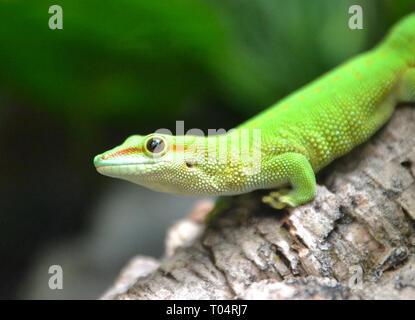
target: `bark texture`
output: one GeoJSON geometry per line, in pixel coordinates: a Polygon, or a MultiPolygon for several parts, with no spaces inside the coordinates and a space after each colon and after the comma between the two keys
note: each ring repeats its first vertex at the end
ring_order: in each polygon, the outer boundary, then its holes
{"type": "Polygon", "coordinates": [[[158,262],[151,258],[139,257],[140,263],[131,263],[112,287],[102,298],[113,299],[415,299],[415,107],[399,107],[387,125],[368,142],[354,150],[350,154],[335,162],[318,175],[317,195],[314,201],[301,207],[279,211],[272,209],[261,203],[261,197],[268,191],[262,191],[234,197],[229,208],[219,213],[207,227],[201,222],[201,212],[210,211],[211,203],[201,203],[189,218],[179,222],[171,228],[167,236],[165,257],[158,262]]]}

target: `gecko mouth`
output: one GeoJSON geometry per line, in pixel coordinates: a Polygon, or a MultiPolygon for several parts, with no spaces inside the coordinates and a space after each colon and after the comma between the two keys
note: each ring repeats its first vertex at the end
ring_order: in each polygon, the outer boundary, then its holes
{"type": "Polygon", "coordinates": [[[143,171],[144,171],[150,167],[156,163],[150,159],[143,161],[137,161],[137,159],[131,160],[131,162],[122,161],[115,159],[102,159],[102,155],[97,155],[94,159],[94,165],[99,173],[107,176],[111,176],[116,177],[122,175],[128,175],[143,171]]]}
{"type": "Polygon", "coordinates": [[[101,167],[114,166],[135,165],[150,165],[155,163],[156,162],[152,159],[145,159],[147,160],[139,159],[135,158],[130,161],[124,159],[121,161],[118,159],[103,159],[101,154],[94,157],[94,165],[97,169],[101,167]]]}
{"type": "Polygon", "coordinates": [[[148,174],[154,171],[154,167],[150,164],[118,164],[116,165],[109,165],[97,166],[96,169],[101,175],[117,178],[126,178],[130,176],[136,176],[148,174]]]}
{"type": "Polygon", "coordinates": [[[137,167],[141,166],[136,164],[131,164],[127,165],[125,164],[123,165],[109,165],[97,166],[96,169],[100,174],[107,176],[114,177],[118,177],[122,176],[131,175],[137,172],[137,167]]]}

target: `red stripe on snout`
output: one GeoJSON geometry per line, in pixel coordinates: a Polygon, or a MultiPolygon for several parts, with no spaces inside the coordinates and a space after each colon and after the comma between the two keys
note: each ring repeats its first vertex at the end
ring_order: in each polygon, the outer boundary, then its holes
{"type": "Polygon", "coordinates": [[[104,160],[111,158],[128,154],[141,153],[142,151],[142,149],[137,147],[130,147],[118,151],[116,152],[105,155],[104,154],[101,158],[104,160]]]}

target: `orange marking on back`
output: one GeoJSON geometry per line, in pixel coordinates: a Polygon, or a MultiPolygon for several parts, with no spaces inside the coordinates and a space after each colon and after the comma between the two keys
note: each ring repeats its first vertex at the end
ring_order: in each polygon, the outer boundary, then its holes
{"type": "Polygon", "coordinates": [[[299,96],[297,100],[300,101],[304,100],[305,98],[305,96],[303,95],[301,96],[299,96]]]}
{"type": "Polygon", "coordinates": [[[375,60],[372,58],[366,61],[367,66],[368,65],[372,64],[375,60]]]}
{"type": "Polygon", "coordinates": [[[335,82],[339,80],[340,78],[341,80],[341,76],[338,75],[336,76],[332,79],[334,83],[335,82]]]}
{"type": "Polygon", "coordinates": [[[290,106],[290,104],[286,104],[280,108],[282,109],[280,110],[287,110],[290,106]]]}
{"type": "Polygon", "coordinates": [[[355,78],[361,78],[362,76],[362,74],[361,73],[357,73],[355,76],[357,77],[355,78]]]}
{"type": "Polygon", "coordinates": [[[315,92],[318,92],[322,90],[322,87],[316,87],[316,89],[315,87],[313,91],[315,92]]]}
{"type": "Polygon", "coordinates": [[[272,118],[274,116],[276,116],[274,115],[278,112],[277,111],[274,111],[270,112],[267,116],[267,118],[272,118]]]}

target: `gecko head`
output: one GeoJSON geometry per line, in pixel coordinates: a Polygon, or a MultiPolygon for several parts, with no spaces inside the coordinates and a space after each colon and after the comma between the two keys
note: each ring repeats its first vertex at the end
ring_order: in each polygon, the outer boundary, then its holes
{"type": "Polygon", "coordinates": [[[107,176],[123,179],[157,191],[188,195],[196,195],[213,194],[215,174],[207,171],[205,165],[205,138],[196,136],[177,136],[154,133],[146,136],[138,135],[130,136],[120,145],[95,157],[94,164],[98,172],[107,176]]]}

